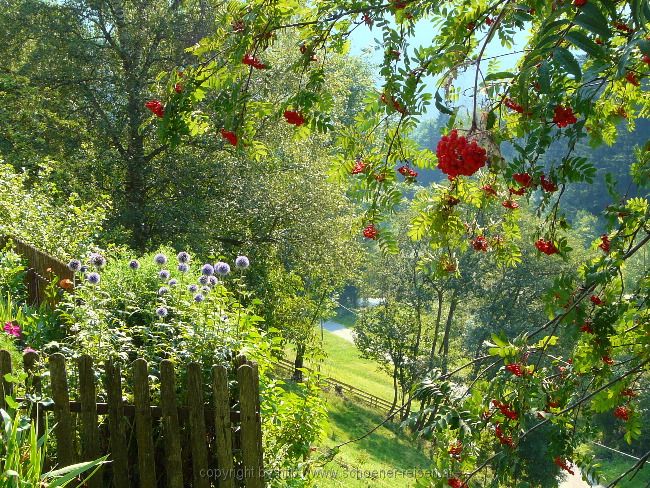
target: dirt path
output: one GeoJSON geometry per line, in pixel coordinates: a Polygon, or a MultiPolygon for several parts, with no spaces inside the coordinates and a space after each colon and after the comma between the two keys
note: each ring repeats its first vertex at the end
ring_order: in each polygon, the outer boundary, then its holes
{"type": "Polygon", "coordinates": [[[329,320],[324,322],[323,325],[324,329],[338,336],[351,343],[354,343],[354,337],[352,329],[350,329],[341,324],[334,321],[329,320]]]}

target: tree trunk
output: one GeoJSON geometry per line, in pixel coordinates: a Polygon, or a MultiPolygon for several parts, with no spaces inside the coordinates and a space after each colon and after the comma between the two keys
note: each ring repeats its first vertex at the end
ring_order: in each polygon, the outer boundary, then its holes
{"type": "Polygon", "coordinates": [[[453,321],[454,312],[457,305],[457,293],[454,289],[451,300],[448,314],[445,326],[445,330],[443,340],[443,342],[439,351],[439,354],[442,354],[442,373],[447,374],[448,362],[449,340],[450,336],[451,328],[453,321]]]}
{"type": "Polygon", "coordinates": [[[306,346],[303,344],[298,344],[296,352],[296,357],[294,363],[294,367],[293,380],[297,382],[303,382],[303,373],[300,368],[304,368],[304,357],[306,350],[306,346]]]}
{"type": "Polygon", "coordinates": [[[435,356],[436,347],[437,345],[442,316],[442,310],[444,295],[442,289],[437,289],[438,306],[433,337],[430,355],[429,360],[429,369],[433,368],[435,356]]]}

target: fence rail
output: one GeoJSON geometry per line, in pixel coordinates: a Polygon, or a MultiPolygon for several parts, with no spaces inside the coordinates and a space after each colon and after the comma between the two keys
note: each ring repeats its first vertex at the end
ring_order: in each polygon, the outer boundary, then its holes
{"type": "MultiPolygon", "coordinates": [[[[326,387],[334,391],[338,394],[345,397],[352,397],[371,407],[381,410],[385,413],[391,412],[392,403],[384,399],[367,392],[356,387],[332,378],[325,377],[322,380],[326,387]]],[[[277,367],[280,370],[292,376],[294,369],[294,364],[290,361],[282,358],[278,360],[277,367]]],[[[303,368],[309,371],[309,368],[303,368]]]]}
{"type": "Polygon", "coordinates": [[[119,364],[108,361],[100,371],[89,356],[82,356],[73,364],[67,364],[63,354],[54,354],[47,358],[47,369],[39,364],[37,354],[33,352],[24,353],[22,366],[28,376],[18,385],[6,380],[20,365],[13,364],[9,351],[0,350],[0,408],[6,408],[5,395],[21,398],[48,396],[54,401],[50,405],[39,403],[31,410],[41,434],[44,430],[43,417],[52,411],[56,449],[50,462],[63,465],[92,460],[108,453],[110,462],[85,484],[90,488],[100,488],[106,486],[152,488],[162,487],[231,488],[237,487],[260,488],[264,486],[263,461],[257,365],[240,356],[231,372],[223,366],[212,366],[210,373],[210,386],[206,390],[202,365],[194,362],[184,365],[186,381],[179,385],[174,364],[164,359],[160,364],[159,404],[153,404],[148,363],[143,359],[138,359],[129,366],[128,374],[124,374],[119,364]],[[133,404],[124,402],[123,379],[131,377],[133,404]],[[182,402],[178,400],[177,390],[186,392],[182,402]],[[233,396],[228,382],[234,377],[234,381],[233,396]],[[98,396],[106,397],[106,402],[97,402],[98,396]]]}

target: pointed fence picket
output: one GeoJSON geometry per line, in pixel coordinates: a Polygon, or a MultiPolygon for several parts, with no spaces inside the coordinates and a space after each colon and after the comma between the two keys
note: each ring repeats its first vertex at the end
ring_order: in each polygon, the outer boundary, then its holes
{"type": "Polygon", "coordinates": [[[53,401],[38,404],[30,413],[37,419],[39,432],[44,430],[43,415],[52,415],[48,425],[54,425],[53,433],[56,448],[49,462],[51,466],[87,461],[109,454],[109,462],[84,485],[90,488],[108,487],[173,488],[191,487],[196,488],[260,488],[264,486],[263,461],[257,365],[240,356],[235,361],[236,368],[230,376],[225,366],[212,366],[209,387],[205,383],[203,366],[198,363],[184,364],[186,384],[178,384],[174,363],[165,360],[160,363],[160,405],[152,404],[153,393],[150,382],[150,365],[142,358],[123,368],[115,362],[108,362],[99,369],[90,356],[81,356],[74,364],[67,362],[62,354],[54,354],[46,358],[47,374],[39,363],[37,354],[31,352],[24,355],[23,368],[28,376],[19,384],[13,384],[6,375],[17,370],[8,351],[0,350],[0,407],[6,408],[5,395],[15,395],[22,405],[29,405],[28,399],[45,392],[53,401]],[[133,403],[125,403],[123,387],[131,377],[133,403]],[[185,401],[179,401],[178,391],[185,392],[185,401]],[[234,378],[236,395],[230,395],[234,378]],[[105,398],[106,402],[97,402],[98,397],[105,398]]]}

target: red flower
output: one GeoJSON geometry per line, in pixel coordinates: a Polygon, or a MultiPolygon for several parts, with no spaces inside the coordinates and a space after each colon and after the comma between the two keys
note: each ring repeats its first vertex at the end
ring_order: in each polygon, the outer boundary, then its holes
{"type": "Polygon", "coordinates": [[[522,187],[518,189],[516,189],[512,187],[509,188],[509,193],[512,194],[514,194],[520,196],[524,195],[526,191],[526,188],[522,187]]]}
{"type": "Polygon", "coordinates": [[[242,61],[243,64],[250,66],[256,69],[265,69],[266,67],[267,66],[258,59],[251,54],[249,53],[248,53],[243,56],[242,61]]]}
{"type": "Polygon", "coordinates": [[[544,191],[551,193],[556,191],[558,190],[558,186],[552,181],[546,179],[545,175],[542,174],[540,178],[540,184],[544,191]]]}
{"type": "Polygon", "coordinates": [[[180,94],[183,90],[183,88],[181,84],[180,83],[176,83],[174,87],[175,91],[180,94]]]}
{"type": "Polygon", "coordinates": [[[488,249],[488,242],[486,238],[482,235],[478,235],[475,239],[472,240],[472,246],[474,250],[486,252],[488,249]]]}
{"type": "Polygon", "coordinates": [[[588,0],[574,0],[573,4],[577,7],[582,7],[587,4],[588,0]]]}
{"type": "Polygon", "coordinates": [[[145,107],[148,109],[155,115],[159,118],[163,118],[164,116],[164,105],[158,100],[151,100],[145,103],[145,107]]]}
{"type": "Polygon", "coordinates": [[[603,234],[602,236],[601,234],[601,242],[598,247],[604,252],[606,253],[606,254],[610,252],[610,248],[611,242],[607,234],[603,234]]]}
{"type": "Polygon", "coordinates": [[[514,375],[518,377],[524,376],[523,375],[523,371],[521,365],[518,363],[513,363],[505,366],[505,369],[512,373],[514,375]]]}
{"type": "Polygon", "coordinates": [[[509,209],[515,209],[519,208],[519,204],[518,203],[510,199],[503,202],[502,201],[502,206],[509,209]]]}
{"type": "Polygon", "coordinates": [[[574,472],[570,467],[567,461],[559,456],[554,459],[554,463],[562,469],[568,472],[569,474],[574,475],[574,472]]]}
{"type": "Polygon", "coordinates": [[[618,406],[614,411],[614,416],[622,420],[627,421],[629,420],[630,410],[627,406],[618,406]]]}
{"type": "Polygon", "coordinates": [[[550,255],[558,253],[559,251],[558,249],[551,240],[546,240],[540,237],[535,243],[535,247],[541,252],[545,254],[550,255]]]}
{"type": "Polygon", "coordinates": [[[518,113],[522,113],[524,112],[524,108],[520,105],[509,98],[504,99],[504,104],[509,108],[518,113]]]}
{"type": "Polygon", "coordinates": [[[378,235],[378,231],[376,227],[372,224],[367,225],[363,230],[363,236],[367,239],[376,240],[378,235]]]}
{"type": "Polygon", "coordinates": [[[228,141],[232,146],[236,146],[238,143],[238,139],[237,135],[233,132],[225,129],[226,128],[222,128],[220,132],[222,137],[228,141]]]}
{"type": "Polygon", "coordinates": [[[447,481],[448,486],[452,488],[466,488],[467,485],[460,479],[455,477],[451,478],[450,477],[447,481]]]}
{"type": "Polygon", "coordinates": [[[489,196],[497,196],[497,192],[496,191],[491,185],[487,184],[481,187],[481,189],[489,196]]]}
{"type": "Polygon", "coordinates": [[[301,113],[295,110],[286,110],[284,113],[285,120],[290,124],[297,126],[302,126],[305,122],[305,120],[301,113]]]}
{"type": "Polygon", "coordinates": [[[591,295],[590,299],[593,304],[597,306],[603,305],[604,303],[604,302],[601,298],[596,295],[591,295]]]}
{"type": "Polygon", "coordinates": [[[575,116],[571,107],[564,107],[560,105],[555,107],[554,112],[553,122],[557,124],[557,126],[561,128],[577,122],[577,118],[575,116]]]}
{"type": "Polygon", "coordinates": [[[477,145],[475,141],[470,142],[463,136],[459,137],[456,128],[448,134],[442,137],[437,146],[437,156],[439,161],[438,166],[442,172],[446,174],[450,177],[455,177],[459,175],[471,176],[482,167],[486,165],[487,159],[485,149],[477,145]]]}
{"type": "Polygon", "coordinates": [[[363,173],[366,167],[366,165],[361,159],[357,159],[351,173],[354,175],[358,174],[363,173]]]}
{"type": "Polygon", "coordinates": [[[6,333],[16,338],[20,338],[21,334],[21,329],[19,325],[15,322],[6,322],[3,329],[6,333]]]}

